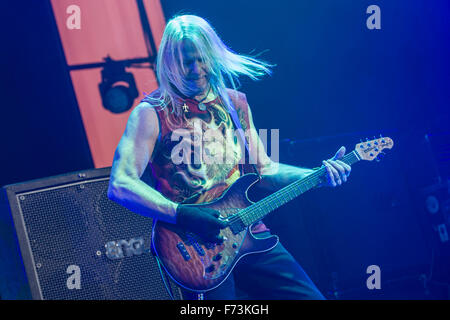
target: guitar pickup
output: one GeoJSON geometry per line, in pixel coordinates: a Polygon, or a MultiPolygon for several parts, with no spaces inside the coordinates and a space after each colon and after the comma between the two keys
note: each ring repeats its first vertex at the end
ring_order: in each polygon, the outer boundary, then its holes
{"type": "Polygon", "coordinates": [[[194,245],[193,246],[194,248],[200,256],[204,256],[205,255],[205,251],[204,250],[201,246],[201,245],[196,242],[192,244],[194,245]]]}
{"type": "Polygon", "coordinates": [[[185,239],[183,240],[185,244],[189,246],[194,245],[192,244],[196,242],[195,237],[193,233],[187,232],[185,235],[185,239]]]}
{"type": "Polygon", "coordinates": [[[179,251],[183,257],[185,261],[191,260],[189,259],[191,258],[188,252],[182,242],[180,242],[176,245],[179,251]]]}

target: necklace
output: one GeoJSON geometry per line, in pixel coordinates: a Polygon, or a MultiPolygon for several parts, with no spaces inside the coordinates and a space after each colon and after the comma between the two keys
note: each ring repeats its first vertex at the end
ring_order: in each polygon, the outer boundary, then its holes
{"type": "Polygon", "coordinates": [[[204,111],[206,110],[206,105],[202,103],[202,102],[206,100],[207,96],[208,97],[211,90],[211,86],[210,84],[208,91],[205,96],[206,97],[204,97],[200,100],[193,99],[197,102],[198,102],[198,106],[199,110],[204,111]]]}

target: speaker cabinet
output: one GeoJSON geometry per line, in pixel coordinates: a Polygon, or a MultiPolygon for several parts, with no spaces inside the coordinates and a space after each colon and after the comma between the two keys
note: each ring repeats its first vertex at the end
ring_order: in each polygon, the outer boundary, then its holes
{"type": "Polygon", "coordinates": [[[155,257],[150,250],[151,246],[152,219],[132,212],[107,198],[110,168],[104,168],[76,172],[2,187],[0,230],[0,292],[2,299],[89,300],[141,299],[150,300],[182,299],[178,287],[166,277],[161,276],[160,268],[155,257]]]}

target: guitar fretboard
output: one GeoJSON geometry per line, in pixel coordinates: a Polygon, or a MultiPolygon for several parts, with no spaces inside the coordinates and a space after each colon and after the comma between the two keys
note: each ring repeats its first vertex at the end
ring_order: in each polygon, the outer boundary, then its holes
{"type": "MultiPolygon", "coordinates": [[[[257,202],[235,214],[242,222],[246,227],[260,220],[268,214],[283,205],[294,199],[309,190],[315,187],[321,183],[326,175],[326,170],[325,166],[320,168],[306,177],[298,180],[257,202]]],[[[347,154],[340,160],[349,165],[351,165],[359,161],[360,159],[357,153],[354,151],[347,154]]]]}

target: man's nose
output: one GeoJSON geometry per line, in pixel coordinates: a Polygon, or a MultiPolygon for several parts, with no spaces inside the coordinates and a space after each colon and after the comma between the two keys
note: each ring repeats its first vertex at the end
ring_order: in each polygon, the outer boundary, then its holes
{"type": "Polygon", "coordinates": [[[192,63],[191,67],[191,71],[192,73],[199,74],[201,70],[201,63],[198,61],[196,61],[192,63]]]}

